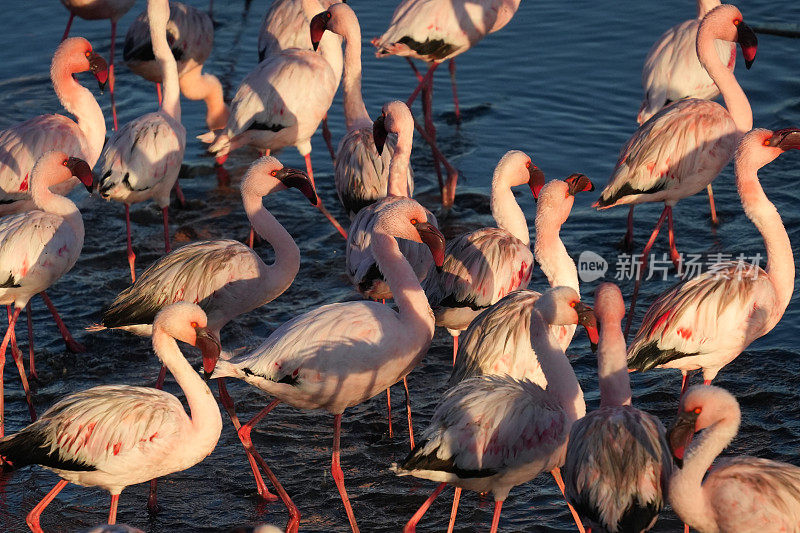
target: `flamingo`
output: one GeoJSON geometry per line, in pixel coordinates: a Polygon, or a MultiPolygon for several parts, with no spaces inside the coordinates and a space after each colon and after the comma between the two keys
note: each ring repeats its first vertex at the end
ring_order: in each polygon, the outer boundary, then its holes
{"type": "MultiPolygon", "coordinates": [[[[3,379],[2,375],[8,343],[12,343],[12,354],[19,370],[32,420],[36,417],[20,356],[17,352],[14,329],[21,310],[26,307],[33,296],[44,291],[72,268],[80,255],[84,238],[84,228],[81,214],[73,202],[67,198],[51,191],[49,187],[69,180],[74,174],[90,191],[92,186],[91,170],[86,162],[78,158],[70,157],[62,152],[48,152],[39,158],[31,173],[31,194],[37,209],[0,219],[0,279],[4,280],[0,289],[0,305],[8,305],[9,324],[0,348],[0,438],[4,433],[3,379]]],[[[32,345],[32,326],[29,320],[29,337],[32,345]]]]}
{"type": "MultiPolygon", "coordinates": [[[[568,360],[549,331],[548,324],[575,324],[594,320],[591,308],[582,304],[576,291],[566,286],[547,290],[537,302],[531,336],[548,382],[546,390],[527,380],[518,380],[507,375],[485,375],[467,379],[447,391],[435,410],[430,425],[423,434],[422,440],[402,463],[393,465],[393,470],[398,474],[439,481],[439,485],[405,526],[404,533],[413,533],[419,521],[446,484],[482,493],[492,492],[495,500],[492,533],[497,531],[502,504],[513,487],[531,480],[541,472],[549,471],[560,481],[559,467],[563,466],[570,426],[585,414],[583,394],[568,360]]],[[[457,508],[454,500],[449,531],[453,528],[457,508]]]]}
{"type": "MultiPolygon", "coordinates": [[[[312,45],[308,29],[312,17],[341,0],[274,0],[267,11],[259,30],[258,46],[259,62],[272,55],[289,48],[297,48],[311,51],[312,45]]],[[[331,33],[324,35],[318,49],[334,71],[337,87],[342,75],[343,65],[341,38],[331,33]]],[[[335,154],[327,121],[327,113],[322,120],[323,137],[329,150],[332,160],[335,160],[335,154]]]]}
{"type": "Polygon", "coordinates": [[[436,314],[436,325],[446,327],[453,337],[453,349],[454,359],[458,348],[458,336],[478,314],[514,290],[528,287],[535,257],[529,247],[530,237],[525,217],[510,188],[528,183],[536,200],[545,180],[543,173],[523,151],[511,150],[503,156],[495,169],[492,182],[491,201],[492,214],[499,227],[485,227],[459,236],[448,243],[444,265],[441,271],[431,270],[424,282],[425,291],[436,314]]]}
{"type": "Polygon", "coordinates": [[[131,243],[130,204],[152,199],[160,206],[163,217],[165,250],[168,254],[171,249],[169,236],[168,209],[170,192],[176,182],[185,151],[186,131],[181,122],[181,114],[177,65],[166,38],[170,9],[167,0],[149,0],[147,9],[154,55],[160,66],[164,89],[161,110],[144,115],[126,124],[110,138],[103,151],[96,170],[99,194],[105,199],[121,202],[125,205],[127,249],[131,278],[135,281],[135,256],[131,243]]]}
{"type": "Polygon", "coordinates": [[[35,463],[54,472],[62,478],[27,516],[27,523],[33,532],[41,532],[40,517],[45,508],[69,482],[84,486],[99,486],[112,494],[108,523],[115,524],[119,494],[125,487],[186,469],[200,462],[213,451],[221,433],[222,422],[219,409],[207,385],[185,359],[175,341],[179,340],[199,347],[203,353],[204,369],[209,374],[221,348],[206,326],[206,314],[196,305],[180,301],[162,310],[155,319],[153,330],[153,350],[170,370],[185,394],[190,410],[188,417],[180,400],[171,394],[153,388],[122,385],[99,386],[72,394],[62,399],[45,412],[40,419],[17,433],[0,440],[0,454],[3,470],[15,469],[35,463]]]}
{"type": "Polygon", "coordinates": [[[666,430],[657,418],[631,406],[631,392],[625,357],[625,340],[620,326],[625,314],[624,302],[619,288],[614,283],[602,283],[595,291],[595,313],[599,321],[601,334],[597,356],[601,399],[600,408],[586,415],[572,424],[563,472],[567,498],[582,518],[587,531],[593,530],[613,532],[630,531],[641,532],[652,529],[665,502],[667,486],[673,467],[672,457],[666,439],[666,430]]]}
{"type": "Polygon", "coordinates": [[[114,130],[118,130],[118,125],[114,93],[115,80],[114,71],[114,64],[116,33],[116,28],[118,20],[127,13],[134,4],[136,0],[61,0],[62,4],[69,10],[70,16],[62,38],[62,42],[68,38],[73,20],[76,15],[87,20],[109,19],[111,24],[110,61],[108,67],[108,77],[114,130]]]}
{"type": "Polygon", "coordinates": [[[752,128],[752,112],[746,96],[738,84],[734,75],[719,59],[714,43],[715,39],[738,42],[742,48],[746,67],[750,68],[755,58],[757,43],[756,36],[743,20],[742,14],[735,6],[723,4],[706,14],[698,30],[696,45],[699,61],[719,88],[724,98],[727,109],[716,103],[700,99],[684,99],[660,111],[641,126],[623,148],[613,174],[594,206],[604,210],[617,205],[664,201],[664,209],[643,251],[625,329],[627,335],[632,320],[641,279],[641,272],[646,270],[650,250],[665,219],[667,219],[671,259],[680,273],[680,256],[675,246],[672,217],[673,206],[680,200],[701,191],[715,178],[732,157],[740,138],[752,128]]]}
{"type": "MultiPolygon", "coordinates": [[[[212,51],[214,36],[213,22],[209,14],[180,2],[169,1],[170,14],[167,30],[171,51],[177,63],[180,91],[188,100],[203,100],[206,105],[206,124],[210,130],[225,128],[229,114],[229,110],[223,99],[223,88],[217,77],[208,73],[203,73],[203,66],[212,51]]],[[[123,55],[126,64],[131,71],[147,80],[157,84],[159,95],[162,79],[161,66],[156,60],[153,53],[147,11],[143,11],[134,21],[126,33],[123,55]]]]}
{"type": "Polygon", "coordinates": [[[688,390],[682,400],[678,417],[668,435],[670,445],[677,460],[683,463],[682,469],[675,469],[669,483],[669,500],[673,509],[685,523],[702,533],[715,533],[729,531],[748,533],[767,531],[795,531],[800,523],[800,468],[791,464],[747,456],[730,457],[720,460],[712,467],[712,462],[730,443],[737,434],[741,420],[740,406],[734,396],[724,389],[715,386],[695,385],[688,390]],[[693,433],[706,429],[693,440],[693,433]]]}
{"type": "Polygon", "coordinates": [[[213,378],[230,376],[243,380],[275,397],[272,402],[239,430],[240,439],[269,475],[290,512],[291,518],[288,530],[297,530],[299,512],[252,446],[250,435],[253,426],[279,403],[284,402],[300,409],[324,409],[335,415],[331,472],[345,508],[352,530],[358,532],[356,520],[348,498],[340,465],[340,435],[342,414],[346,408],[362,403],[404,378],[417,365],[428,350],[434,332],[434,318],[424,293],[411,267],[401,253],[397,243],[398,238],[422,242],[429,246],[436,263],[441,265],[444,257],[444,236],[427,221],[426,210],[412,199],[404,199],[381,211],[372,231],[372,250],[393,291],[399,312],[375,302],[363,301],[330,304],[300,315],[279,327],[254,351],[218,361],[213,378]]]}
{"type": "Polygon", "coordinates": [[[768,254],[766,270],[756,265],[739,261],[716,263],[705,273],[681,283],[661,294],[648,310],[642,324],[628,350],[628,369],[644,371],[655,367],[680,369],[683,375],[681,394],[686,390],[688,371],[702,369],[704,381],[708,385],[723,367],[732,361],[754,341],[771,331],[780,320],[790,301],[794,286],[795,265],[790,241],[777,210],[767,198],[759,182],[757,171],[787,150],[800,148],[800,129],[793,128],[774,131],[754,129],[741,140],[735,159],[736,182],[744,211],[763,237],[768,254]]]}
{"type": "MultiPolygon", "coordinates": [[[[327,30],[342,36],[344,41],[343,101],[347,132],[340,142],[334,162],[334,181],[339,199],[352,220],[361,209],[387,195],[390,164],[395,147],[394,139],[385,139],[383,150],[379,154],[373,139],[373,122],[365,108],[361,87],[361,33],[358,20],[352,9],[346,4],[335,4],[311,19],[311,43],[316,47],[321,36],[327,30]]],[[[408,183],[401,184],[402,189],[407,191],[403,196],[411,197],[414,188],[413,173],[407,164],[406,171],[401,178],[408,183]]],[[[411,122],[413,128],[413,116],[411,122]]]]}

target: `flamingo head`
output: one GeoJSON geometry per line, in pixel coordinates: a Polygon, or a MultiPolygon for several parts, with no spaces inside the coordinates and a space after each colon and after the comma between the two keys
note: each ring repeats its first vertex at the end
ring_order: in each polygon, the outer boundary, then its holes
{"type": "Polygon", "coordinates": [[[311,39],[314,50],[316,50],[320,42],[325,31],[327,30],[344,37],[348,32],[354,28],[359,28],[358,20],[353,10],[349,6],[344,3],[335,3],[329,6],[327,10],[314,16],[310,23],[311,39]]]}
{"type": "Polygon", "coordinates": [[[739,143],[735,160],[737,168],[741,166],[758,169],[768,164],[785,152],[794,149],[800,149],[800,128],[788,128],[772,131],[767,129],[755,128],[746,134],[739,143]]]}
{"type": "Polygon", "coordinates": [[[742,50],[746,68],[749,69],[754,61],[757,49],[757,38],[754,32],[743,20],[743,16],[739,9],[729,4],[723,4],[716,7],[707,13],[701,22],[697,38],[699,56],[700,52],[700,42],[707,39],[719,39],[738,43],[742,50]]]}
{"type": "Polygon", "coordinates": [[[568,194],[574,196],[579,192],[590,192],[594,190],[594,186],[588,177],[582,174],[577,173],[570,176],[564,180],[568,185],[568,194]]]}
{"type": "Polygon", "coordinates": [[[260,199],[276,191],[295,188],[302,192],[313,205],[317,205],[318,200],[313,182],[306,172],[298,169],[284,167],[282,163],[276,158],[271,156],[263,156],[251,164],[242,181],[240,188],[243,198],[250,197],[260,199]]]}
{"type": "Polygon", "coordinates": [[[377,219],[373,227],[373,235],[381,234],[425,244],[430,250],[436,266],[440,268],[443,264],[445,253],[445,238],[435,225],[431,224],[428,220],[428,212],[417,201],[403,197],[398,197],[395,201],[377,212],[377,219]]]}
{"type": "Polygon", "coordinates": [[[298,169],[284,167],[280,169],[271,171],[271,175],[277,179],[287,188],[293,188],[297,189],[309,200],[312,205],[317,206],[318,200],[314,185],[306,172],[302,170],[298,169]]]}
{"type": "Polygon", "coordinates": [[[793,149],[800,149],[800,129],[796,128],[786,128],[779,130],[775,130],[769,138],[765,140],[763,144],[766,146],[778,147],[783,152],[793,149]]]}
{"type": "Polygon", "coordinates": [[[745,61],[745,65],[747,69],[750,69],[755,59],[758,43],[756,34],[742,19],[734,19],[734,24],[737,28],[737,35],[736,42],[740,45],[745,61]]]}
{"type": "Polygon", "coordinates": [[[551,325],[564,325],[577,324],[581,325],[587,330],[592,350],[596,350],[598,339],[598,329],[595,314],[592,308],[580,301],[580,296],[573,288],[562,286],[547,289],[535,303],[535,308],[541,315],[545,322],[551,325]]]}
{"type": "Polygon", "coordinates": [[[327,10],[314,16],[310,22],[310,37],[314,51],[316,51],[324,33],[328,28],[328,24],[332,16],[330,11],[327,10]]]}
{"type": "Polygon", "coordinates": [[[88,192],[92,193],[93,185],[93,176],[91,168],[85,160],[75,157],[68,157],[62,164],[70,169],[72,176],[77,177],[86,188],[88,192]]]}
{"type": "Polygon", "coordinates": [[[207,328],[207,315],[197,304],[180,301],[166,306],[157,314],[153,324],[154,338],[156,337],[156,333],[160,331],[175,339],[197,347],[201,350],[205,377],[208,378],[213,371],[221,351],[220,345],[214,334],[207,328]]]}
{"type": "Polygon", "coordinates": [[[532,192],[534,200],[538,201],[541,190],[545,183],[545,176],[542,170],[532,163],[533,162],[529,159],[526,163],[529,178],[527,182],[532,192]]]}
{"type": "Polygon", "coordinates": [[[381,156],[388,134],[391,133],[400,134],[405,131],[413,133],[414,124],[412,115],[407,105],[401,101],[392,101],[383,105],[381,115],[373,124],[373,139],[375,143],[377,151],[381,156]]]}

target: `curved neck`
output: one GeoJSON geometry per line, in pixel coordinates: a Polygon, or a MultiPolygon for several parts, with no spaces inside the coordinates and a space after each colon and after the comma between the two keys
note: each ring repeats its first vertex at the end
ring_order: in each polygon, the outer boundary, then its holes
{"type": "Polygon", "coordinates": [[[270,212],[263,205],[261,197],[250,195],[243,195],[243,203],[248,218],[256,233],[273,247],[275,254],[275,261],[267,267],[268,274],[265,278],[264,286],[265,296],[264,303],[269,302],[281,294],[291,285],[299,270],[300,264],[300,250],[291,236],[270,212]]]}
{"type": "Polygon", "coordinates": [[[179,123],[181,119],[179,76],[176,62],[167,40],[167,23],[169,15],[167,12],[167,18],[150,16],[151,9],[148,9],[150,24],[150,34],[154,56],[161,70],[163,93],[161,109],[179,123]]]}
{"type": "Polygon", "coordinates": [[[50,184],[39,179],[39,176],[34,175],[31,181],[31,194],[34,204],[43,211],[61,216],[70,226],[73,230],[78,238],[80,245],[77,250],[81,249],[84,238],[84,226],[81,214],[77,207],[69,198],[53,193],[49,188],[50,184]]]}
{"type": "Polygon", "coordinates": [[[721,4],[720,0],[697,0],[697,18],[701,19],[710,11],[721,4]]]}
{"type": "Polygon", "coordinates": [[[628,373],[625,339],[621,329],[621,320],[601,320],[600,335],[597,354],[599,383],[601,395],[601,407],[631,405],[631,391],[628,373]]]}
{"type": "Polygon", "coordinates": [[[530,239],[527,222],[523,212],[516,201],[512,191],[503,177],[500,169],[496,169],[494,178],[492,183],[491,198],[491,208],[492,214],[499,228],[506,230],[526,245],[530,245],[530,239]]]}
{"type": "Polygon", "coordinates": [[[551,287],[564,286],[572,288],[579,293],[579,283],[577,271],[574,261],[570,257],[560,237],[560,232],[562,221],[556,217],[557,213],[547,204],[541,203],[538,208],[535,220],[536,233],[534,247],[534,254],[551,287]]]}
{"type": "Polygon", "coordinates": [[[76,118],[76,122],[88,143],[87,148],[89,152],[86,159],[90,166],[94,165],[99,157],[105,142],[106,129],[105,120],[101,109],[92,93],[77,82],[73,76],[76,70],[64,64],[53,64],[51,71],[51,78],[54,89],[63,107],[76,118]]]}
{"type": "Polygon", "coordinates": [[[180,90],[189,100],[204,100],[207,109],[206,118],[207,127],[212,131],[226,127],[229,111],[224,101],[223,88],[218,78],[214,75],[202,72],[202,65],[183,74],[179,79],[180,90]]]}
{"type": "Polygon", "coordinates": [[[410,192],[408,188],[408,175],[410,163],[410,157],[413,140],[413,127],[409,128],[403,127],[398,134],[398,139],[390,162],[387,192],[389,195],[410,197],[410,192]]]}
{"type": "Polygon", "coordinates": [[[363,100],[361,84],[362,73],[361,58],[361,32],[357,20],[347,24],[343,37],[345,42],[344,52],[343,89],[343,100],[347,131],[363,128],[371,128],[372,124],[363,100]]]}
{"type": "Polygon", "coordinates": [[[719,89],[724,99],[726,107],[734,122],[741,137],[752,128],[753,121],[751,108],[748,100],[744,92],[738,83],[733,72],[728,69],[727,65],[722,63],[716,50],[714,43],[716,38],[713,27],[708,28],[701,24],[697,40],[697,52],[699,60],[719,89]]]}

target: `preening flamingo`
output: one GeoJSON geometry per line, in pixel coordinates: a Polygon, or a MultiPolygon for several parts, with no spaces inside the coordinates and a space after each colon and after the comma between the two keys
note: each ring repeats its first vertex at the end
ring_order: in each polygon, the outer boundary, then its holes
{"type": "Polygon", "coordinates": [[[203,460],[215,447],[221,432],[222,422],[218,406],[207,385],[181,354],[176,339],[199,347],[203,353],[204,371],[209,374],[221,348],[206,326],[206,315],[198,306],[180,301],[162,310],[156,318],[153,327],[153,350],[174,376],[184,393],[190,409],[188,417],[180,400],[171,394],[153,388],[122,385],[99,386],[69,395],[48,409],[40,419],[17,433],[0,440],[0,455],[3,471],[37,463],[63,478],[27,516],[27,523],[34,532],[42,532],[39,522],[42,511],[69,482],[84,486],[98,486],[110,492],[111,502],[108,523],[115,524],[119,494],[125,487],[189,468],[203,460]]]}
{"type": "Polygon", "coordinates": [[[715,44],[715,39],[738,42],[742,48],[746,66],[750,67],[755,58],[757,43],[756,35],[743,21],[742,14],[735,6],[724,4],[706,14],[697,33],[696,49],[700,63],[722,92],[727,109],[714,102],[698,99],[684,99],[660,111],[641,126],[623,148],[613,174],[594,207],[604,209],[618,205],[664,201],[664,209],[643,251],[625,330],[627,336],[633,316],[642,273],[646,271],[648,256],[662,224],[667,219],[671,259],[680,273],[680,256],[675,246],[672,217],[672,208],[677,202],[706,188],[730,160],[741,137],[752,128],[752,112],[746,96],[726,64],[720,61],[715,44]]]}
{"type": "MultiPolygon", "coordinates": [[[[482,493],[492,492],[495,502],[491,533],[497,532],[502,504],[513,487],[528,481],[545,471],[551,471],[556,479],[560,479],[559,468],[563,466],[570,426],[585,413],[583,395],[572,367],[549,330],[548,324],[576,324],[582,321],[595,321],[581,315],[593,315],[592,310],[580,302],[577,292],[566,286],[545,291],[537,304],[530,334],[548,383],[546,390],[527,380],[518,380],[506,375],[473,377],[461,382],[445,393],[418,445],[401,464],[392,466],[396,473],[441,482],[403,529],[407,533],[415,531],[416,525],[446,484],[482,493]]],[[[451,515],[450,532],[454,524],[457,503],[456,499],[451,515]]]]}
{"type": "MultiPolygon", "coordinates": [[[[229,110],[223,99],[223,88],[217,77],[208,73],[203,73],[203,66],[212,51],[214,39],[214,28],[212,19],[208,13],[179,2],[169,1],[170,14],[167,26],[168,42],[172,53],[177,63],[180,91],[188,100],[204,100],[207,109],[206,122],[209,130],[224,128],[228,121],[229,110]]],[[[159,95],[162,78],[161,66],[154,56],[146,9],[134,21],[126,33],[123,54],[123,58],[130,71],[158,85],[159,95]]]]}
{"type": "Polygon", "coordinates": [[[134,4],[136,0],[61,0],[62,4],[70,11],[70,16],[62,38],[62,42],[68,38],[72,23],[75,16],[88,20],[109,19],[111,24],[110,62],[108,68],[108,77],[114,130],[116,131],[118,127],[114,93],[115,82],[114,69],[116,30],[117,22],[134,4]]]}
{"type": "Polygon", "coordinates": [[[771,331],[780,320],[790,301],[794,286],[795,266],[790,240],[776,208],[767,198],[759,182],[757,171],[787,150],[800,148],[800,129],[793,128],[774,131],[754,129],[741,140],[735,159],[736,182],[744,211],[763,237],[767,252],[766,270],[755,264],[736,261],[716,263],[705,273],[681,283],[661,294],[650,307],[628,351],[628,367],[632,370],[648,370],[655,367],[680,369],[683,376],[681,394],[686,389],[688,371],[701,368],[706,385],[715,378],[720,369],[732,361],[754,341],[771,331]]]}
{"type": "Polygon", "coordinates": [[[517,203],[511,188],[528,183],[535,199],[544,184],[545,178],[543,173],[523,151],[511,150],[503,156],[494,171],[491,194],[491,210],[498,227],[485,227],[459,236],[448,243],[442,271],[432,269],[424,280],[424,288],[436,315],[436,324],[447,328],[453,338],[453,349],[454,359],[458,346],[458,336],[477,315],[513,290],[526,288],[531,276],[534,258],[529,246],[530,240],[528,228],[524,213],[517,203]]]}
{"type": "Polygon", "coordinates": [[[136,279],[134,263],[135,259],[131,241],[130,204],[153,199],[162,210],[164,230],[165,252],[169,253],[171,249],[169,236],[168,211],[170,192],[177,180],[185,149],[186,131],[181,122],[179,83],[177,65],[166,38],[170,9],[167,0],[149,0],[147,9],[154,55],[160,66],[163,83],[163,100],[159,111],[146,114],[126,124],[110,138],[103,151],[96,171],[99,194],[105,199],[121,202],[125,205],[127,252],[132,281],[136,279]]]}
{"type": "MultiPolygon", "coordinates": [[[[66,181],[75,175],[90,191],[92,186],[91,169],[84,160],[68,156],[62,152],[48,152],[39,158],[31,173],[30,188],[33,201],[38,209],[0,218],[0,277],[3,281],[0,287],[0,305],[8,305],[9,324],[0,348],[0,437],[4,430],[3,380],[2,374],[7,346],[12,343],[12,354],[20,373],[32,420],[35,414],[21,359],[16,346],[15,325],[21,311],[35,294],[43,292],[72,268],[80,255],[84,239],[84,227],[80,212],[71,200],[51,191],[49,187],[66,181]]],[[[29,321],[29,339],[32,347],[32,326],[29,321]]]]}
{"type": "MultiPolygon", "coordinates": [[[[358,20],[352,9],[346,4],[333,4],[327,11],[318,14],[311,20],[311,40],[315,47],[325,30],[343,36],[344,43],[343,101],[347,132],[340,141],[334,162],[334,181],[339,199],[352,220],[361,209],[386,196],[389,178],[389,169],[396,142],[386,137],[382,152],[378,152],[373,137],[373,123],[363,101],[361,83],[361,32],[358,20]]],[[[407,164],[402,186],[404,196],[412,197],[414,186],[413,173],[407,164]]],[[[413,128],[413,116],[410,123],[413,128]]]]}
{"type": "Polygon", "coordinates": [[[795,531],[800,523],[800,468],[791,464],[747,456],[730,457],[718,461],[712,466],[712,462],[730,443],[737,434],[741,419],[741,412],[735,397],[725,390],[714,386],[696,385],[688,390],[681,403],[677,420],[668,434],[669,443],[677,460],[682,461],[682,467],[675,469],[669,483],[669,500],[673,509],[684,523],[702,533],[736,532],[753,533],[768,531],[795,531]],[[694,433],[706,429],[701,433],[693,437],[694,433]]]}
{"type": "Polygon", "coordinates": [[[598,373],[601,398],[600,408],[587,414],[572,425],[563,470],[566,495],[588,530],[614,532],[643,532],[653,527],[666,499],[666,492],[673,465],[672,457],[666,439],[666,432],[659,419],[631,406],[631,391],[627,369],[625,340],[621,328],[621,322],[625,315],[625,305],[619,288],[612,283],[602,283],[595,291],[594,309],[600,326],[600,337],[597,354],[598,373]]]}
{"type": "Polygon", "coordinates": [[[444,236],[426,220],[426,210],[413,200],[405,199],[381,211],[372,231],[372,250],[393,292],[399,312],[377,302],[359,301],[326,305],[299,316],[283,324],[252,352],[219,361],[213,377],[237,377],[276,397],[269,405],[238,431],[242,442],[255,456],[270,477],[291,513],[289,531],[299,523],[298,511],[252,446],[250,435],[253,426],[281,401],[300,409],[324,409],[334,415],[334,430],[331,472],[345,507],[352,530],[357,533],[358,528],[345,488],[340,462],[340,439],[341,417],[345,409],[370,399],[410,373],[428,350],[434,332],[434,319],[426,297],[411,267],[398,249],[397,238],[426,243],[430,248],[436,264],[441,265],[444,255],[444,236]]]}

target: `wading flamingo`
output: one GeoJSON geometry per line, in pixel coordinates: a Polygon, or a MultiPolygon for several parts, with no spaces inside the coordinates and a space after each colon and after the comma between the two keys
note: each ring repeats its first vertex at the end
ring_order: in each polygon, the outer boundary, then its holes
{"type": "Polygon", "coordinates": [[[147,9],[154,55],[160,66],[163,83],[163,100],[159,111],[146,114],[126,124],[110,138],[103,151],[96,171],[99,194],[105,199],[121,202],[125,205],[127,252],[132,281],[136,279],[134,263],[135,259],[131,241],[130,204],[152,199],[160,206],[163,216],[165,253],[171,252],[168,218],[170,192],[176,182],[184,156],[186,132],[181,122],[180,98],[177,65],[166,37],[170,10],[167,0],[149,0],[147,9]]]}
{"type": "Polygon", "coordinates": [[[572,425],[563,470],[567,498],[582,519],[587,530],[618,532],[626,531],[643,532],[653,527],[666,499],[666,491],[673,466],[672,457],[666,439],[666,432],[659,419],[631,406],[631,391],[627,369],[625,340],[621,328],[621,322],[625,315],[625,305],[619,288],[614,283],[602,283],[595,291],[594,309],[601,331],[597,354],[598,373],[601,398],[600,408],[584,416],[572,425]]]}
{"type": "Polygon", "coordinates": [[[800,523],[800,468],[791,464],[747,456],[731,457],[719,460],[712,466],[712,462],[730,443],[737,434],[741,419],[741,412],[736,398],[725,390],[715,386],[695,385],[688,390],[681,403],[677,420],[669,432],[668,439],[677,460],[683,462],[682,467],[675,469],[669,483],[669,501],[674,511],[685,523],[701,533],[715,533],[733,531],[748,533],[768,531],[795,531],[800,523]],[[694,432],[706,429],[693,438],[694,432]]]}
{"type": "Polygon", "coordinates": [[[730,160],[741,137],[752,128],[752,112],[746,96],[726,64],[720,61],[715,44],[715,39],[738,42],[742,48],[746,66],[750,67],[755,58],[757,43],[756,35],[744,22],[741,12],[734,6],[723,4],[706,14],[697,33],[696,48],[699,61],[719,88],[724,98],[727,109],[716,103],[700,99],[685,99],[665,108],[652,117],[637,130],[622,150],[615,170],[595,206],[602,209],[624,204],[664,201],[664,209],[641,255],[641,266],[638,272],[625,329],[626,337],[629,330],[634,312],[642,275],[646,270],[649,254],[663,222],[667,219],[671,259],[680,273],[680,256],[675,245],[673,226],[672,209],[677,202],[706,188],[730,160]]]}
{"type": "Polygon", "coordinates": [[[69,395],[55,404],[37,421],[15,434],[0,440],[0,455],[3,471],[37,463],[63,478],[27,516],[27,523],[33,532],[41,532],[40,516],[46,507],[69,482],[84,486],[98,486],[112,494],[108,523],[115,524],[119,494],[125,487],[186,469],[200,462],[213,451],[221,433],[222,422],[218,406],[207,385],[186,360],[175,341],[179,340],[201,348],[206,376],[211,372],[220,349],[219,344],[206,328],[206,314],[195,304],[180,302],[165,308],[156,318],[153,328],[153,349],[159,358],[169,369],[182,389],[190,408],[188,417],[180,400],[171,394],[151,388],[122,385],[99,386],[69,395]]]}
{"type": "Polygon", "coordinates": [[[340,462],[340,434],[342,413],[347,408],[364,402],[401,380],[421,361],[429,347],[434,332],[434,318],[424,293],[410,266],[399,250],[397,238],[427,243],[437,264],[441,265],[444,255],[444,236],[427,221],[425,209],[412,199],[404,199],[382,211],[372,231],[372,250],[392,289],[399,312],[377,302],[363,301],[330,304],[299,316],[283,324],[252,352],[219,361],[213,377],[237,377],[276,398],[238,431],[240,438],[271,479],[290,511],[290,529],[299,523],[299,512],[252,446],[250,435],[253,426],[279,403],[284,402],[300,409],[324,409],[335,415],[331,472],[345,508],[352,530],[358,533],[358,526],[346,492],[340,462]]]}
{"type": "Polygon", "coordinates": [[[741,140],[735,159],[736,182],[744,211],[763,237],[767,252],[766,270],[755,264],[738,261],[723,262],[713,265],[707,272],[679,284],[660,295],[648,310],[642,324],[628,350],[628,369],[644,371],[655,367],[680,369],[683,376],[681,394],[685,391],[688,371],[702,369],[704,381],[708,384],[715,378],[720,369],[732,361],[754,341],[771,331],[780,320],[790,301],[794,286],[795,266],[790,240],[776,208],[767,198],[759,182],[757,171],[787,150],[800,148],[800,129],[774,130],[754,129],[741,140]]]}

